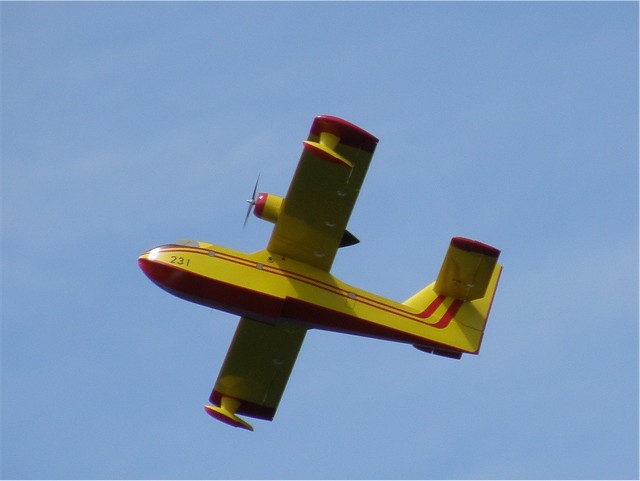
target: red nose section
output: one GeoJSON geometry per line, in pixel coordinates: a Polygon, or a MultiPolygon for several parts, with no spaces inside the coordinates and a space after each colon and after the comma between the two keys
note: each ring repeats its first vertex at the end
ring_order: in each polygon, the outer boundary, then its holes
{"type": "Polygon", "coordinates": [[[262,218],[264,210],[267,200],[269,194],[265,193],[259,193],[257,198],[255,202],[254,213],[258,218],[262,218]]]}
{"type": "Polygon", "coordinates": [[[153,260],[145,257],[138,258],[139,267],[152,282],[162,289],[180,298],[193,302],[209,305],[206,298],[208,291],[200,276],[195,275],[183,269],[158,261],[153,260]]]}
{"type": "Polygon", "coordinates": [[[148,259],[140,257],[139,259],[138,257],[138,265],[141,270],[149,277],[150,277],[150,275],[148,271],[150,269],[149,265],[150,261],[148,261],[148,259]]]}
{"type": "Polygon", "coordinates": [[[157,284],[164,285],[170,278],[171,273],[170,269],[166,269],[165,266],[159,264],[146,258],[138,258],[138,264],[140,268],[150,280],[157,284]]]}
{"type": "Polygon", "coordinates": [[[142,255],[138,260],[138,264],[140,268],[151,281],[163,288],[176,288],[185,276],[184,271],[177,269],[162,262],[158,262],[142,255]]]}

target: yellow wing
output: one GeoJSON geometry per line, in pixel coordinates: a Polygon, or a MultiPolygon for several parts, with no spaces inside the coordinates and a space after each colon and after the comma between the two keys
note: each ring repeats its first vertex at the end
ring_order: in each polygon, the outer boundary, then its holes
{"type": "Polygon", "coordinates": [[[303,262],[327,271],[330,269],[341,241],[378,141],[375,137],[356,126],[339,118],[328,116],[317,116],[313,122],[309,136],[303,144],[303,151],[268,244],[268,251],[303,262]]]}
{"type": "MultiPolygon", "coordinates": [[[[287,194],[282,204],[267,248],[270,252],[294,259],[328,271],[345,234],[346,226],[354,206],[378,140],[370,134],[356,126],[336,117],[320,116],[315,118],[287,194]]],[[[230,425],[253,430],[251,426],[236,415],[240,414],[267,420],[273,419],[306,333],[306,328],[287,324],[273,325],[242,317],[210,397],[211,405],[205,406],[206,411],[215,418],[230,425]]]]}
{"type": "Polygon", "coordinates": [[[261,419],[272,420],[274,416],[306,333],[306,328],[285,324],[273,325],[245,318],[241,319],[210,397],[213,406],[206,406],[207,412],[222,421],[235,426],[251,429],[249,425],[237,417],[237,413],[261,419]]]}

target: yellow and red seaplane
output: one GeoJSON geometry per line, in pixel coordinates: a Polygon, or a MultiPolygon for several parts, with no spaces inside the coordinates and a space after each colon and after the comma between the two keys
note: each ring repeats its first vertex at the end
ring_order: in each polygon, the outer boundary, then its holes
{"type": "Polygon", "coordinates": [[[403,302],[397,302],[344,283],[329,272],[339,248],[357,243],[357,238],[345,230],[378,141],[376,137],[347,121],[331,116],[318,116],[314,120],[286,197],[254,192],[249,208],[257,217],[275,223],[267,248],[250,254],[201,241],[184,240],[150,249],[139,257],[139,266],[149,278],[161,288],[183,299],[240,316],[239,324],[205,410],[213,417],[232,426],[254,430],[240,415],[267,420],[273,419],[307,331],[311,329],[321,329],[406,343],[426,352],[458,359],[465,353],[478,354],[502,267],[497,262],[500,251],[484,243],[456,236],[451,241],[436,280],[403,302]]]}

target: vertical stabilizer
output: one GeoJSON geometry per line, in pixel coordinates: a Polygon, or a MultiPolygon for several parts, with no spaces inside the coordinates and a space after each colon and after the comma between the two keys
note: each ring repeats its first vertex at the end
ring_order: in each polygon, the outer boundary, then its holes
{"type": "MultiPolygon", "coordinates": [[[[500,251],[488,245],[472,240],[459,237],[454,237],[451,242],[436,281],[409,298],[404,303],[420,312],[420,317],[433,319],[434,323],[450,333],[446,344],[452,351],[478,353],[483,334],[503,267],[497,263],[500,251]]],[[[421,349],[431,351],[431,346],[415,346],[421,349]]]]}

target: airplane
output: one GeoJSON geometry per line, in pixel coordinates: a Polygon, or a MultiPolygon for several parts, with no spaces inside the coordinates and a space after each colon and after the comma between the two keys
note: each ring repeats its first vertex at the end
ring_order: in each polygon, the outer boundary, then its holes
{"type": "Polygon", "coordinates": [[[377,138],[356,125],[334,116],[322,115],[314,119],[285,198],[268,193],[256,194],[257,182],[247,213],[275,224],[265,249],[250,254],[201,241],[183,240],[153,248],[139,256],[139,266],[149,279],[166,291],[182,299],[239,316],[240,320],[205,411],[214,418],[228,425],[253,431],[253,427],[239,415],[272,422],[308,329],[320,329],[404,343],[426,352],[459,360],[463,353],[478,354],[502,269],[498,261],[500,250],[481,242],[463,237],[452,237],[436,280],[403,302],[397,302],[344,283],[329,272],[338,249],[356,244],[358,240],[346,227],[378,142],[377,138]]]}

